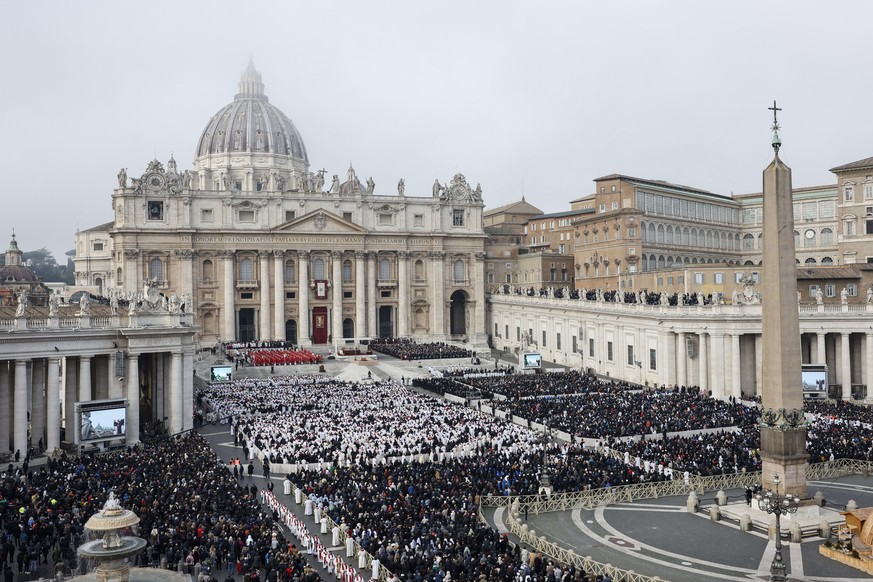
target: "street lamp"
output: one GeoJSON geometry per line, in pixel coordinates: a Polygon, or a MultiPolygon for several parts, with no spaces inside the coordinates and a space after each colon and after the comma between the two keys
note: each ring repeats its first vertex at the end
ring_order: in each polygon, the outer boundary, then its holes
{"type": "Polygon", "coordinates": [[[782,515],[797,513],[800,501],[798,497],[787,494],[780,497],[778,493],[780,479],[777,474],[774,478],[775,493],[769,489],[765,494],[758,493],[756,497],[759,509],[768,514],[773,514],[776,519],[776,552],[770,570],[770,582],[786,582],[786,566],[782,559],[781,530],[780,519],[782,515]]]}

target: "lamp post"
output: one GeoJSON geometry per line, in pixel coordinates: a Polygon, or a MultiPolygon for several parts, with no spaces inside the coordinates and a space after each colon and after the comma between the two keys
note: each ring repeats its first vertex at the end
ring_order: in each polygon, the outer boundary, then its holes
{"type": "Polygon", "coordinates": [[[769,489],[764,494],[758,493],[756,497],[759,509],[769,514],[773,514],[776,519],[776,552],[770,570],[770,582],[786,582],[786,566],[782,559],[781,530],[780,519],[782,515],[793,514],[798,510],[800,499],[796,496],[786,495],[780,496],[778,492],[780,479],[778,475],[774,476],[775,493],[769,489]]]}

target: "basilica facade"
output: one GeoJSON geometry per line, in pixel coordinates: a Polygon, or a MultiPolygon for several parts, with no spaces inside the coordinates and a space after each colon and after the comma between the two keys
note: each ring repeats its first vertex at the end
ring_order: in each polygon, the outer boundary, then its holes
{"type": "Polygon", "coordinates": [[[425,196],[407,194],[403,178],[385,194],[377,194],[374,179],[361,180],[351,165],[343,176],[311,171],[307,149],[293,122],[267,99],[261,77],[251,63],[242,75],[236,97],[209,120],[197,144],[193,168],[181,170],[172,158],[165,165],[155,159],[135,177],[122,168],[112,198],[113,220],[76,234],[76,284],[103,295],[135,293],[146,282],[156,282],[164,296],[175,298],[193,312],[200,342],[285,340],[302,345],[327,343],[333,339],[359,337],[410,337],[430,341],[456,340],[485,346],[485,312],[483,203],[480,186],[472,187],[461,173],[446,181],[436,180],[425,196]]]}

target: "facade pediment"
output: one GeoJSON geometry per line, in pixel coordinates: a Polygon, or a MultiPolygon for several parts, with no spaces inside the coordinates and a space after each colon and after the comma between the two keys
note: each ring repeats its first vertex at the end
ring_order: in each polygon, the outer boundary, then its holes
{"type": "Polygon", "coordinates": [[[279,225],[272,230],[277,233],[297,233],[297,232],[343,234],[368,234],[367,229],[346,220],[324,209],[318,209],[279,225]]]}

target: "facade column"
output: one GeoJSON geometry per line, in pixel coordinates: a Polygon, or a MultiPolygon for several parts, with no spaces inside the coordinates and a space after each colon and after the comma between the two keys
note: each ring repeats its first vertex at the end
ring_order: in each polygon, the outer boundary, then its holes
{"type": "Polygon", "coordinates": [[[298,326],[298,344],[302,346],[311,346],[309,319],[309,265],[310,251],[298,251],[298,303],[299,307],[298,326]]]}
{"type": "Polygon", "coordinates": [[[173,434],[180,432],[184,429],[183,420],[183,404],[184,398],[182,386],[182,354],[178,352],[171,353],[170,368],[170,377],[169,388],[172,401],[172,405],[170,417],[170,432],[173,434]]]}
{"type": "Polygon", "coordinates": [[[258,336],[261,341],[268,341],[272,339],[271,332],[270,299],[270,292],[271,288],[270,283],[269,258],[271,253],[268,251],[259,251],[259,291],[260,301],[259,324],[259,332],[258,336]]]}
{"type": "Polygon", "coordinates": [[[234,303],[235,295],[235,264],[234,260],[235,256],[235,251],[231,250],[223,250],[220,254],[223,260],[224,279],[223,286],[223,296],[224,304],[222,307],[223,331],[224,341],[230,342],[236,339],[236,312],[234,303]]]}
{"type": "Polygon", "coordinates": [[[473,332],[467,331],[468,338],[472,338],[474,345],[487,346],[485,323],[485,299],[484,264],[486,256],[485,252],[478,252],[474,254],[473,273],[475,280],[474,284],[475,302],[473,325],[473,332]]]}
{"type": "Polygon", "coordinates": [[[126,433],[126,444],[131,445],[135,444],[139,441],[140,423],[140,389],[139,366],[138,364],[139,354],[131,352],[127,354],[127,369],[126,388],[128,403],[128,407],[126,433]]]}
{"type": "Polygon", "coordinates": [[[14,381],[13,445],[12,450],[20,453],[20,459],[24,459],[28,451],[27,418],[27,393],[28,389],[27,380],[27,360],[15,360],[14,381]]]}
{"type": "Polygon", "coordinates": [[[664,344],[665,348],[663,383],[669,386],[678,384],[676,375],[677,359],[676,346],[677,342],[675,333],[667,331],[664,336],[665,338],[664,344]]]}
{"type": "MultiPolygon", "coordinates": [[[[10,451],[10,436],[12,429],[11,425],[12,419],[11,415],[12,411],[12,407],[8,405],[0,406],[0,453],[5,453],[10,451]]],[[[7,402],[7,403],[14,402],[14,396],[11,379],[9,361],[0,361],[0,400],[7,402]]]]}
{"type": "Polygon", "coordinates": [[[429,253],[431,259],[433,275],[431,279],[433,286],[432,321],[432,332],[434,341],[445,341],[446,337],[445,332],[445,312],[446,308],[444,294],[445,283],[444,268],[444,264],[446,253],[443,251],[433,251],[429,253]]]}
{"type": "Polygon", "coordinates": [[[92,393],[91,370],[91,358],[87,356],[79,356],[79,401],[88,401],[93,399],[92,393]]]}
{"type": "Polygon", "coordinates": [[[140,252],[136,249],[125,249],[124,254],[125,261],[124,264],[125,268],[124,283],[124,287],[127,292],[137,292],[140,288],[138,273],[139,258],[140,252]]]}
{"type": "Polygon", "coordinates": [[[731,334],[731,361],[732,369],[731,378],[732,380],[731,393],[735,398],[740,399],[742,395],[742,384],[740,358],[740,334],[736,333],[731,334]]]}
{"type": "Polygon", "coordinates": [[[368,261],[367,283],[368,295],[367,324],[368,335],[375,338],[379,335],[376,322],[377,310],[377,287],[376,283],[378,267],[377,261],[379,254],[375,251],[367,251],[368,261]]]}
{"type": "Polygon", "coordinates": [[[851,392],[851,373],[850,358],[851,354],[850,347],[850,337],[848,332],[843,332],[840,334],[841,340],[840,345],[841,367],[841,372],[842,396],[843,400],[850,400],[852,395],[851,392]]]}
{"type": "Polygon", "coordinates": [[[46,453],[51,456],[60,445],[60,357],[48,358],[48,363],[46,389],[46,422],[47,426],[46,437],[46,453]]]}
{"type": "Polygon", "coordinates": [[[677,346],[677,384],[680,386],[687,386],[690,384],[687,376],[687,333],[681,332],[676,334],[677,346]]]}
{"type": "Polygon", "coordinates": [[[817,361],[813,363],[826,364],[826,332],[819,332],[816,334],[816,338],[817,361]]]}
{"type": "Polygon", "coordinates": [[[338,342],[343,336],[342,293],[342,259],[343,255],[342,251],[335,250],[331,251],[332,273],[331,291],[332,301],[332,315],[331,319],[332,339],[338,342]]]}
{"type": "Polygon", "coordinates": [[[273,293],[274,325],[273,338],[280,342],[286,340],[285,327],[285,304],[284,281],[284,251],[278,250],[273,250],[274,269],[273,284],[273,293]]]}
{"type": "Polygon", "coordinates": [[[43,359],[33,359],[31,366],[32,370],[31,381],[31,431],[31,444],[36,449],[41,438],[44,447],[46,441],[45,437],[46,415],[46,370],[47,360],[43,359]]]}
{"type": "Polygon", "coordinates": [[[711,387],[708,376],[708,346],[707,335],[704,333],[698,333],[698,339],[699,343],[698,347],[699,369],[699,385],[704,390],[709,390],[711,387]]]}
{"type": "Polygon", "coordinates": [[[79,438],[75,418],[75,404],[78,398],[78,358],[67,356],[64,359],[64,379],[65,394],[64,401],[64,415],[65,441],[71,443],[79,443],[79,438]]]}
{"type": "Polygon", "coordinates": [[[355,268],[355,302],[356,306],[355,311],[355,337],[366,337],[368,332],[366,326],[366,282],[365,265],[366,251],[355,251],[355,257],[356,261],[355,268]]]}
{"type": "Polygon", "coordinates": [[[398,255],[398,336],[405,337],[410,335],[409,324],[410,307],[408,294],[409,289],[408,265],[410,252],[401,250],[398,255]]]}
{"type": "Polygon", "coordinates": [[[124,353],[117,351],[107,355],[107,361],[106,370],[108,381],[108,398],[123,398],[123,390],[121,378],[116,375],[115,364],[115,359],[118,354],[124,353]]]}
{"type": "Polygon", "coordinates": [[[180,296],[193,296],[193,262],[196,255],[195,251],[191,249],[179,249],[174,252],[180,266],[180,281],[177,287],[180,296]]]}
{"type": "Polygon", "coordinates": [[[719,399],[724,400],[727,395],[725,389],[725,357],[726,353],[724,345],[725,338],[724,334],[711,334],[707,354],[711,362],[712,382],[713,395],[719,399]]]}

